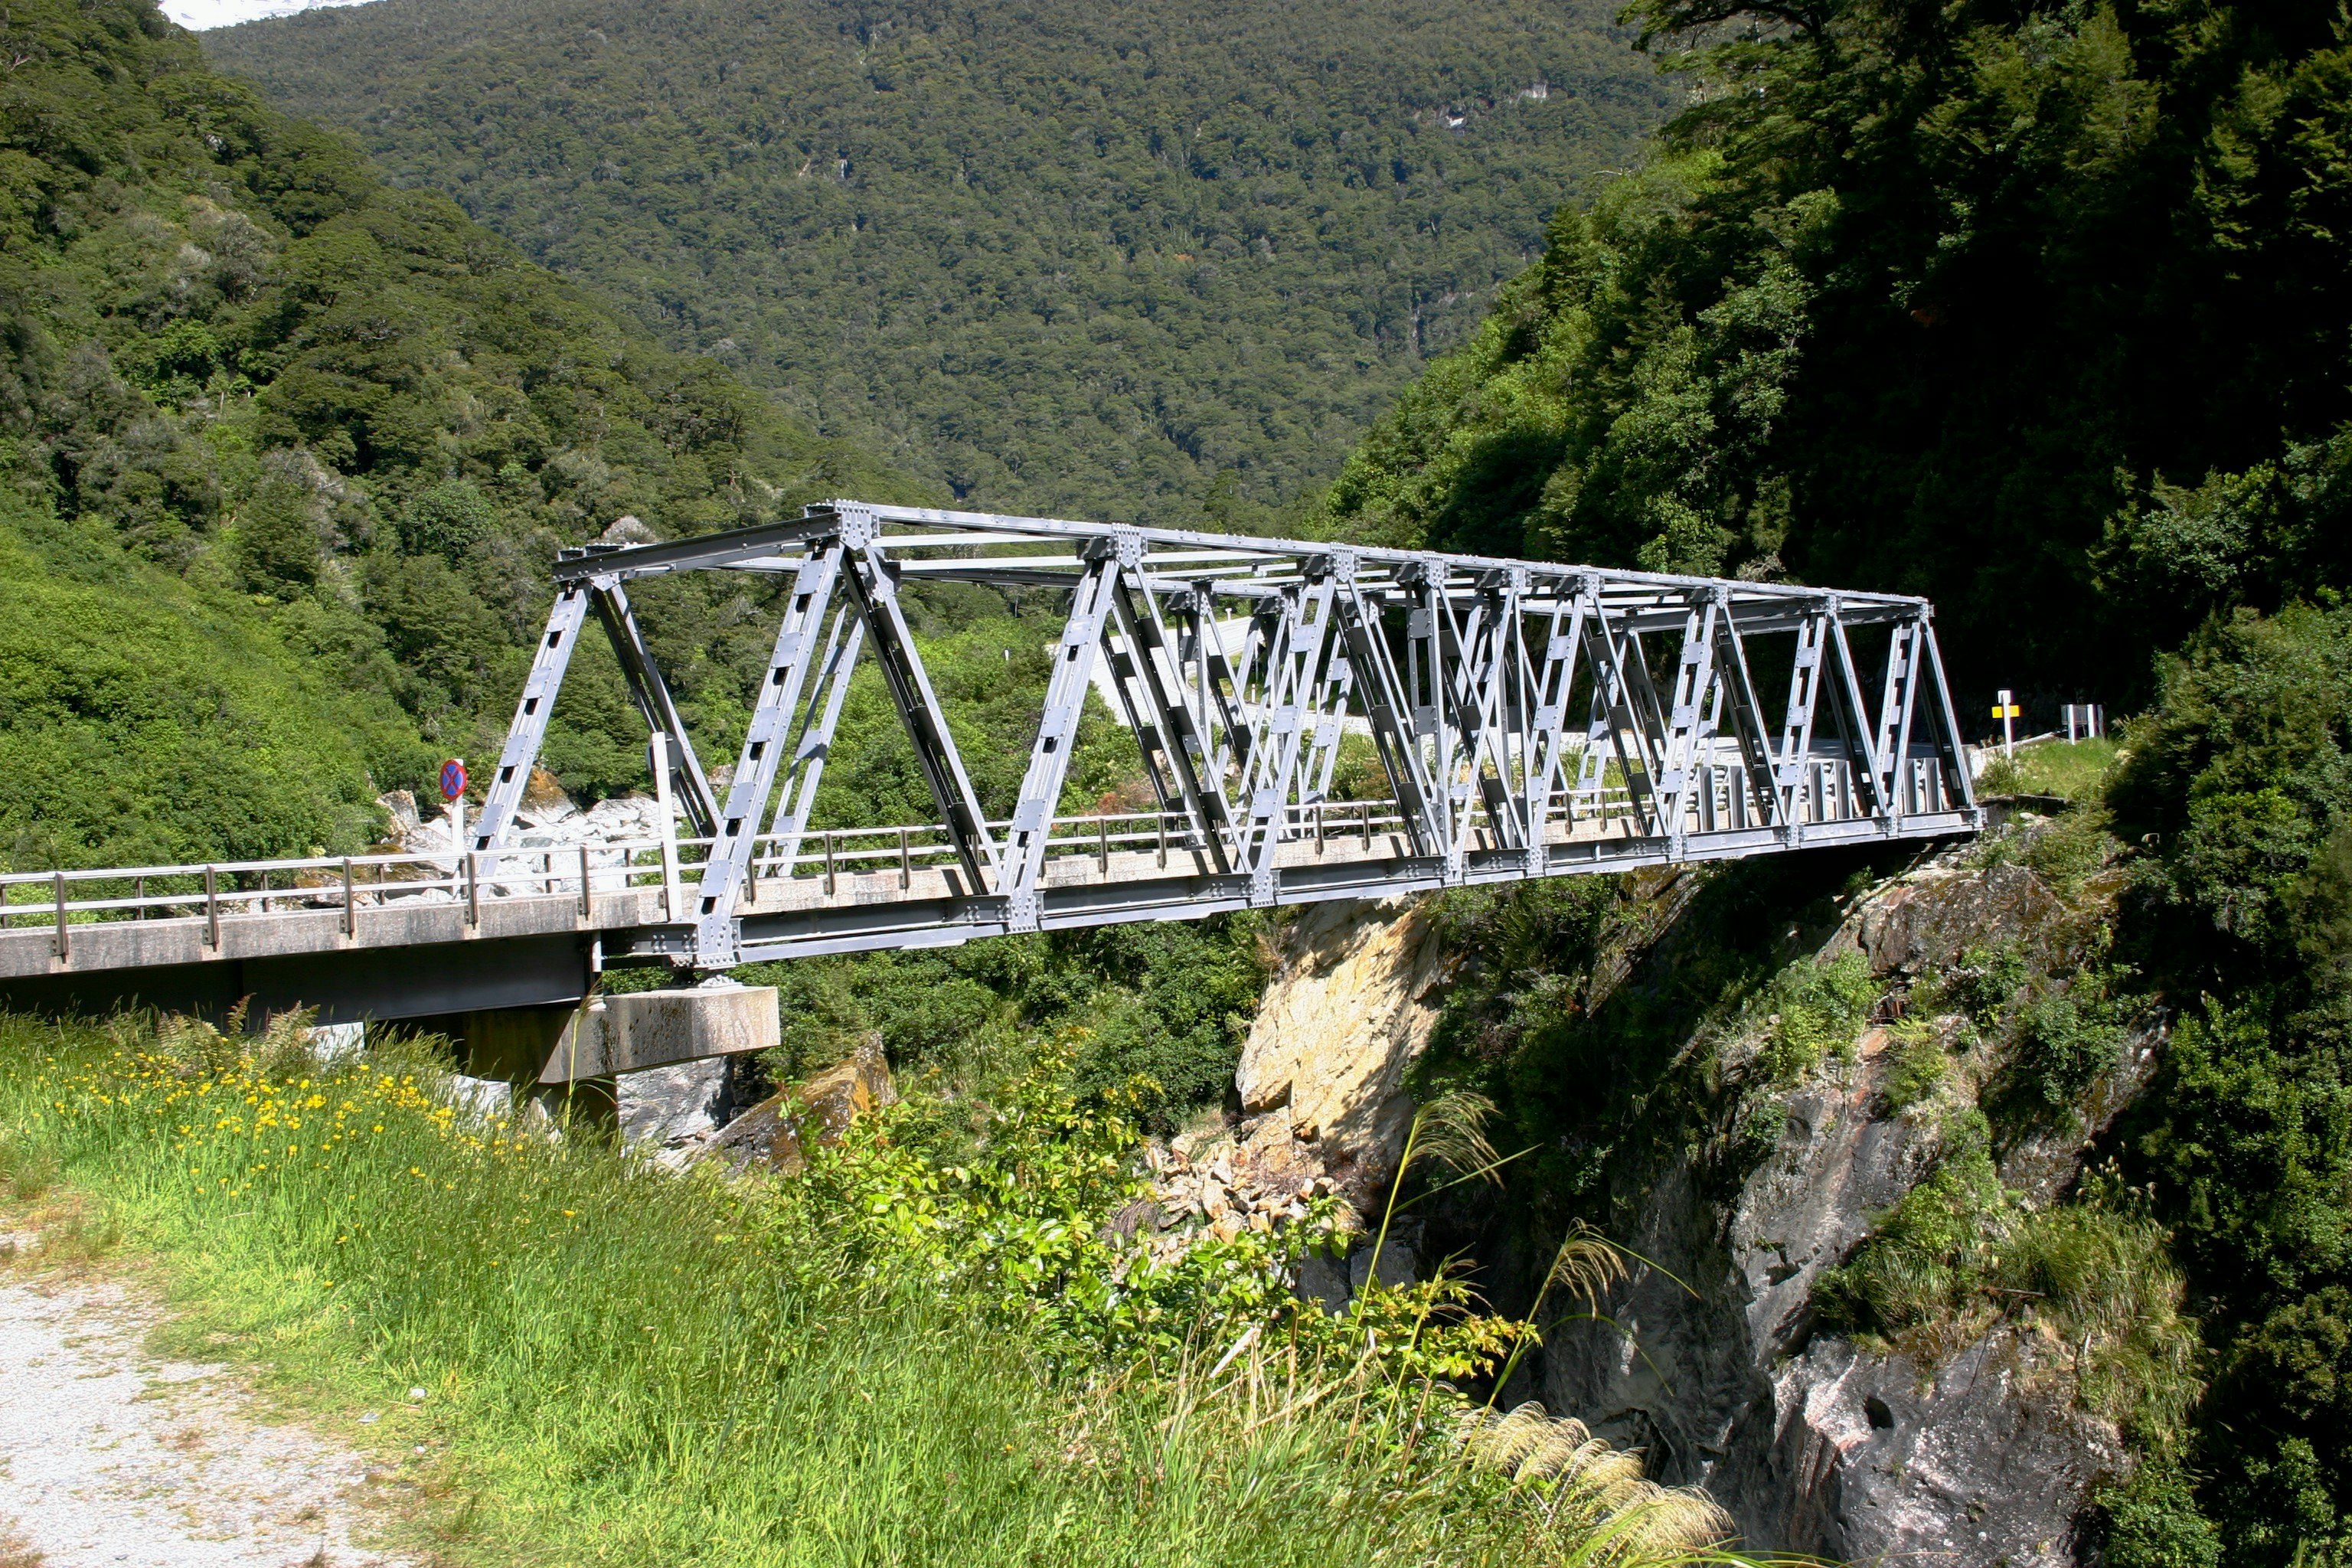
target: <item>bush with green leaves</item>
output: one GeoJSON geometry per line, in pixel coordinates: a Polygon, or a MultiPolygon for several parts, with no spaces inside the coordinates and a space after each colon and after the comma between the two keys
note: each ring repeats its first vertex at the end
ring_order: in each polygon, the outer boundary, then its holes
{"type": "Polygon", "coordinates": [[[1794,1081],[1830,1058],[1851,1063],[1863,1027],[1882,992],[1864,953],[1850,952],[1827,963],[1803,958],[1783,969],[1749,1008],[1760,1016],[1765,1034],[1758,1059],[1774,1082],[1794,1081]]]}

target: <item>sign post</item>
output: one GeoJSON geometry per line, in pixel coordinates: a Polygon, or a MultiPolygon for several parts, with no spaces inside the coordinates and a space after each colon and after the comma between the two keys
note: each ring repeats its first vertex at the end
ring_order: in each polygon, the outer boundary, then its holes
{"type": "Polygon", "coordinates": [[[445,762],[440,771],[439,785],[450,816],[453,854],[462,857],[465,852],[464,816],[464,794],[468,783],[468,773],[463,760],[454,758],[445,762]]]}
{"type": "Polygon", "coordinates": [[[2013,721],[2020,716],[2020,706],[2014,702],[2012,690],[2002,688],[1998,693],[1992,714],[2002,721],[2004,756],[2013,760],[2014,749],[2013,721]]]}

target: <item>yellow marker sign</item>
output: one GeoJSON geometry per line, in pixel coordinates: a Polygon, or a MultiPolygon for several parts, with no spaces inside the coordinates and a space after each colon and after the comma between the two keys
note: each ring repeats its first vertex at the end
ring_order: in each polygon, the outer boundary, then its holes
{"type": "Polygon", "coordinates": [[[1995,718],[2009,718],[2013,719],[2021,716],[2021,707],[2016,704],[2010,704],[2005,707],[1996,704],[1991,710],[1991,716],[1995,718]]]}

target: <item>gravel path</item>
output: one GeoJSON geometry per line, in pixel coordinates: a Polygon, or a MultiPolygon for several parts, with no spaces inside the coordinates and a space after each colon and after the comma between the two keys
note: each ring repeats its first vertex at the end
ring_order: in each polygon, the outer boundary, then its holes
{"type": "Polygon", "coordinates": [[[366,1461],[295,1424],[262,1423],[225,1365],[157,1360],[141,1347],[162,1312],[119,1283],[0,1276],[0,1568],[399,1568],[395,1561],[352,1545],[366,1511],[352,1492],[366,1478],[366,1461]]]}

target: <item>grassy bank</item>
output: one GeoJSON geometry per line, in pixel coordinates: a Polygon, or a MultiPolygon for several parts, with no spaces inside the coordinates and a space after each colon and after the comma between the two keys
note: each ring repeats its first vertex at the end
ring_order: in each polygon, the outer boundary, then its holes
{"type": "Polygon", "coordinates": [[[0,1019],[0,1121],[15,1230],[45,1209],[61,1244],[156,1258],[181,1309],[172,1336],[248,1359],[280,1394],[353,1441],[383,1447],[418,1485],[411,1528],[452,1562],[508,1563],[1669,1562],[1705,1510],[1570,1455],[1567,1429],[1465,1445],[1449,1395],[1267,1318],[1244,1354],[1225,1357],[1219,1302],[1254,1302],[1245,1253],[1228,1258],[1233,1279],[1139,1285],[1163,1316],[1118,1357],[1072,1329],[1085,1316],[1138,1323],[1151,1317],[1086,1269],[1083,1207],[1111,1190],[1088,1126],[1000,1134],[1046,1205],[981,1205],[970,1169],[941,1170],[877,1135],[801,1184],[752,1187],[654,1173],[612,1148],[467,1119],[441,1101],[429,1059],[390,1058],[322,1068],[290,1037],[237,1045],[202,1030],[65,1027],[0,1019]],[[1164,1312],[1190,1300],[1200,1342],[1183,1345],[1164,1312]]]}

